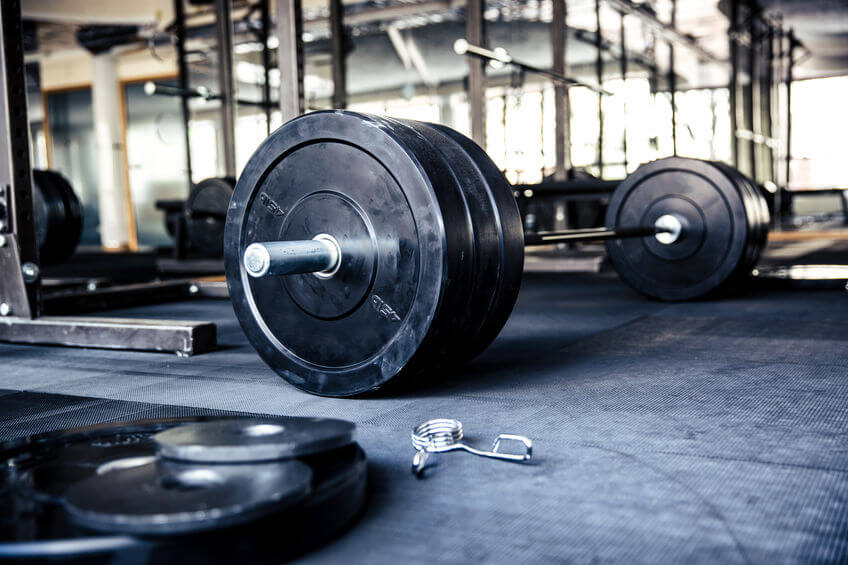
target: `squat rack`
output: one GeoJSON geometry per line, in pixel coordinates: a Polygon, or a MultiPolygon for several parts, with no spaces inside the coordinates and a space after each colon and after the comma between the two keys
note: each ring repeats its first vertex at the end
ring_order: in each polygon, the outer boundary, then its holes
{"type": "Polygon", "coordinates": [[[63,317],[42,315],[43,303],[39,262],[39,253],[34,220],[32,179],[23,54],[23,31],[20,0],[3,0],[0,4],[0,82],[0,145],[5,149],[0,152],[0,341],[74,346],[175,352],[180,355],[190,355],[210,351],[216,347],[216,326],[211,322],[74,316],[63,317]]]}

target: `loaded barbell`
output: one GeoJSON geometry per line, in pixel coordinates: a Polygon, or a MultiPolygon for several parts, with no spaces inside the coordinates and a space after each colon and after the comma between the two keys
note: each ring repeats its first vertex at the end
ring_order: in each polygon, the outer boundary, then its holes
{"type": "Polygon", "coordinates": [[[524,246],[566,241],[606,240],[611,260],[625,281],[648,296],[666,300],[693,299],[723,290],[751,270],[766,239],[768,214],[755,187],[731,167],[692,159],[670,158],[644,165],[619,185],[609,203],[606,228],[539,233],[525,238],[510,184],[483,150],[466,137],[444,126],[340,111],[310,113],[286,123],[261,144],[247,164],[237,184],[228,211],[224,243],[226,273],[231,299],[242,327],[261,357],[287,381],[311,393],[330,396],[350,396],[374,390],[428,368],[464,363],[485,349],[502,329],[516,301],[523,269],[524,246]]]}

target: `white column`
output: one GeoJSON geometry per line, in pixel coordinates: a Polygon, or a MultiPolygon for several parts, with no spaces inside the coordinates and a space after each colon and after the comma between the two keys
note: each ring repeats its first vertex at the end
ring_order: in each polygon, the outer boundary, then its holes
{"type": "Polygon", "coordinates": [[[119,84],[117,69],[117,56],[113,53],[104,53],[93,56],[93,110],[98,172],[98,198],[101,244],[106,249],[122,249],[130,247],[134,228],[130,223],[130,207],[123,136],[119,84]]]}

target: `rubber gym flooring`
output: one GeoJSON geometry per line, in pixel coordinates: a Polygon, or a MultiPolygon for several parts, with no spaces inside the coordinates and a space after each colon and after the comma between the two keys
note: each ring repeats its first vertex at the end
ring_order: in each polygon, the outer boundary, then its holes
{"type": "Polygon", "coordinates": [[[54,429],[109,421],[224,411],[341,417],[354,421],[370,463],[370,499],[360,520],[336,541],[301,558],[306,563],[493,562],[720,562],[725,563],[846,562],[848,556],[848,295],[844,290],[815,290],[756,287],[741,295],[716,301],[668,305],[644,300],[610,275],[527,274],[518,304],[501,337],[470,366],[428,376],[417,388],[365,399],[332,399],[309,396],[286,384],[264,365],[243,336],[226,300],[196,301],[121,311],[119,315],[208,320],[218,323],[220,351],[190,358],[159,354],[0,344],[0,440],[54,429]],[[498,462],[462,453],[446,454],[424,480],[411,475],[410,429],[437,416],[461,419],[469,441],[484,448],[500,432],[523,434],[534,440],[534,460],[527,465],[498,462]]]}

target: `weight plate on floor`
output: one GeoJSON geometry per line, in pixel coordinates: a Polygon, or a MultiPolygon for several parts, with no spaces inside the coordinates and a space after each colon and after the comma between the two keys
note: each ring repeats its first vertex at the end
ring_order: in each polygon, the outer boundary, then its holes
{"type": "Polygon", "coordinates": [[[185,204],[186,231],[190,241],[195,248],[205,255],[212,257],[222,257],[225,224],[227,211],[235,183],[233,178],[207,178],[193,187],[185,204]]]}
{"type": "Polygon", "coordinates": [[[348,421],[324,418],[283,418],[271,420],[247,419],[212,421],[176,427],[159,433],[154,438],[159,456],[191,462],[214,462],[227,463],[269,461],[322,452],[352,443],[355,425],[348,421]]]}
{"type": "Polygon", "coordinates": [[[228,213],[225,237],[225,265],[230,296],[242,328],[262,358],[287,381],[311,393],[332,396],[349,396],[380,388],[400,374],[413,374],[439,358],[439,337],[444,328],[441,318],[463,295],[471,247],[470,234],[458,189],[444,184],[455,182],[436,152],[407,126],[392,124],[375,117],[343,111],[314,112],[292,120],[274,132],[254,153],[238,181],[228,213]],[[310,274],[249,278],[242,265],[243,250],[252,242],[309,239],[324,232],[336,238],[343,252],[339,271],[329,279],[310,274]]]}
{"type": "Polygon", "coordinates": [[[648,296],[663,300],[683,300],[701,297],[717,291],[732,282],[746,256],[748,246],[753,236],[745,196],[732,179],[710,163],[694,159],[673,157],[655,161],[642,166],[620,184],[611,197],[607,211],[606,224],[618,228],[652,225],[662,216],[669,214],[679,218],[685,226],[681,235],[674,243],[663,244],[656,236],[607,240],[606,247],[611,260],[622,279],[635,289],[648,296]]]}
{"type": "Polygon", "coordinates": [[[313,472],[313,488],[308,497],[292,507],[260,521],[234,528],[231,536],[258,550],[265,547],[262,555],[257,555],[258,559],[276,563],[293,558],[308,550],[329,542],[350,526],[360,513],[366,501],[367,489],[367,463],[365,454],[356,443],[345,447],[300,458],[313,472]],[[267,540],[276,540],[270,545],[267,540]]]}
{"type": "Polygon", "coordinates": [[[93,530],[138,535],[175,535],[222,528],[253,520],[292,505],[307,495],[311,486],[312,473],[308,466],[295,460],[277,462],[229,465],[208,465],[179,462],[165,459],[157,459],[142,465],[125,468],[118,466],[75,484],[65,493],[64,502],[68,514],[77,525],[93,530]]]}
{"type": "Polygon", "coordinates": [[[206,418],[175,418],[144,421],[128,425],[117,426],[110,424],[57,432],[5,443],[0,448],[0,460],[10,471],[6,479],[14,490],[43,503],[60,504],[66,490],[75,483],[95,475],[103,466],[120,459],[123,463],[142,462],[155,455],[155,447],[151,435],[177,424],[202,422],[206,418]]]}
{"type": "Polygon", "coordinates": [[[121,466],[130,457],[155,457],[155,446],[151,435],[176,425],[221,420],[210,416],[152,420],[117,425],[107,424],[39,435],[0,444],[0,507],[8,511],[0,513],[0,559],[27,559],[75,562],[96,560],[141,563],[179,563],[185,561],[215,563],[250,562],[275,562],[295,556],[326,542],[351,524],[361,510],[366,498],[367,467],[365,455],[356,443],[295,459],[312,471],[311,491],[297,503],[244,523],[211,530],[174,536],[137,536],[122,534],[91,533],[70,522],[62,502],[64,491],[76,483],[121,466]],[[30,479],[39,477],[35,485],[30,479]]]}
{"type": "Polygon", "coordinates": [[[96,474],[100,467],[113,461],[155,456],[155,447],[149,436],[177,424],[205,421],[209,417],[186,417],[149,420],[120,425],[105,424],[37,435],[0,443],[0,507],[8,510],[0,513],[0,559],[36,559],[73,560],[123,556],[140,552],[147,556],[152,550],[150,544],[141,539],[111,535],[83,535],[69,524],[62,503],[64,493],[73,485],[96,474]]]}
{"type": "Polygon", "coordinates": [[[81,204],[69,182],[60,174],[54,171],[35,169],[33,173],[33,198],[34,220],[39,247],[39,257],[43,265],[57,264],[66,261],[75,251],[81,239],[83,224],[83,217],[81,204]]]}

